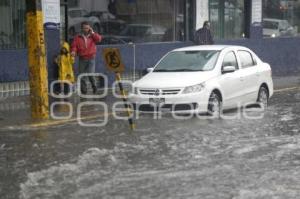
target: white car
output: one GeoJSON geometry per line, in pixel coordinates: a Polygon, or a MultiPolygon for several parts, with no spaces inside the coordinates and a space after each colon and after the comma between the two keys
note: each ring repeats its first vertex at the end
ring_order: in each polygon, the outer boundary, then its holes
{"type": "Polygon", "coordinates": [[[268,100],[273,94],[272,72],[269,64],[265,63],[253,52],[249,49],[241,46],[207,45],[201,46],[194,46],[176,49],[168,53],[158,62],[154,68],[148,68],[149,73],[133,84],[132,92],[128,96],[129,101],[133,104],[136,110],[145,111],[152,111],[159,107],[161,111],[175,111],[182,112],[209,113],[213,115],[221,113],[222,109],[231,108],[247,105],[258,102],[267,107],[268,100]]]}
{"type": "Polygon", "coordinates": [[[264,37],[272,37],[291,36],[297,36],[298,32],[297,26],[294,27],[290,25],[288,21],[286,20],[275,19],[269,18],[264,18],[263,21],[263,33],[264,37]]]}

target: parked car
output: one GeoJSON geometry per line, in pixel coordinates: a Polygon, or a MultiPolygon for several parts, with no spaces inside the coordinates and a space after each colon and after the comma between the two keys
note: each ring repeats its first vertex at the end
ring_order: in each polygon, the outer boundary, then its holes
{"type": "Polygon", "coordinates": [[[123,38],[112,36],[114,35],[102,35],[101,34],[102,38],[101,42],[97,43],[97,45],[106,45],[121,44],[127,44],[132,41],[128,41],[121,39],[123,38]]]}
{"type": "Polygon", "coordinates": [[[295,27],[291,26],[287,20],[274,19],[270,18],[264,18],[263,21],[263,36],[266,37],[271,37],[290,36],[295,36],[298,34],[298,30],[296,26],[295,27]]]}
{"type": "Polygon", "coordinates": [[[88,12],[86,10],[79,8],[70,8],[68,12],[68,31],[70,36],[73,36],[78,33],[81,32],[81,23],[85,21],[86,21],[91,25],[95,32],[100,32],[100,22],[98,18],[94,16],[90,16],[88,12]]]}
{"type": "Polygon", "coordinates": [[[106,11],[92,11],[91,13],[90,11],[90,16],[94,16],[98,18],[100,20],[101,32],[103,34],[112,34],[116,35],[120,33],[125,27],[126,25],[125,21],[118,19],[112,14],[106,11]]]}
{"type": "Polygon", "coordinates": [[[204,46],[195,46],[176,49],[168,53],[158,62],[154,68],[148,68],[149,73],[137,81],[133,83],[133,88],[128,97],[130,102],[134,105],[135,109],[142,111],[148,111],[158,107],[165,111],[191,112],[198,113],[207,112],[213,115],[219,115],[223,109],[226,109],[245,105],[251,103],[259,103],[264,106],[267,106],[269,98],[273,95],[273,85],[270,65],[262,61],[254,52],[247,48],[239,46],[232,46],[214,45],[204,46]]]}
{"type": "Polygon", "coordinates": [[[162,41],[166,30],[164,27],[155,25],[147,24],[127,24],[125,28],[120,32],[120,36],[127,37],[131,38],[131,40],[138,43],[139,42],[157,42],[162,41]]]}

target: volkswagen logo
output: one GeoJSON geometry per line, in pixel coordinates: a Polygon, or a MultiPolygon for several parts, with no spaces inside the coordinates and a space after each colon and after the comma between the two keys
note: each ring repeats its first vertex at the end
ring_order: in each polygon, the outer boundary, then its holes
{"type": "Polygon", "coordinates": [[[160,90],[158,89],[156,89],[154,94],[155,96],[159,96],[160,94],[160,90]]]}

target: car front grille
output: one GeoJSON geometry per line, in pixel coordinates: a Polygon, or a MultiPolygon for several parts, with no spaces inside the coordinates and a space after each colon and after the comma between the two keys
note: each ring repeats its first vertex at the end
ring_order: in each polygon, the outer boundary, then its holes
{"type": "Polygon", "coordinates": [[[144,104],[136,105],[138,104],[133,104],[134,110],[146,112],[152,112],[161,110],[178,111],[189,111],[196,110],[198,108],[198,104],[196,103],[192,103],[188,104],[165,104],[161,106],[158,110],[157,107],[155,107],[149,104],[144,104]]]}
{"type": "Polygon", "coordinates": [[[150,95],[154,96],[165,95],[174,95],[178,94],[181,90],[182,89],[141,89],[139,90],[142,95],[150,95]]]}

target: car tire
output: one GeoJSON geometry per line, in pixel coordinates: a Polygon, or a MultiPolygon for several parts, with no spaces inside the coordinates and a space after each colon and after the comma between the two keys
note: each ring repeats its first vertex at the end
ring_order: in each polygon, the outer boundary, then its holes
{"type": "Polygon", "coordinates": [[[221,115],[222,111],[222,102],[220,96],[214,92],[212,92],[209,98],[208,105],[208,110],[207,114],[210,116],[217,117],[218,119],[221,115]]]}
{"type": "Polygon", "coordinates": [[[261,86],[259,90],[257,99],[257,103],[259,103],[260,107],[263,108],[267,108],[269,99],[269,93],[267,89],[263,86],[261,86]]]}

